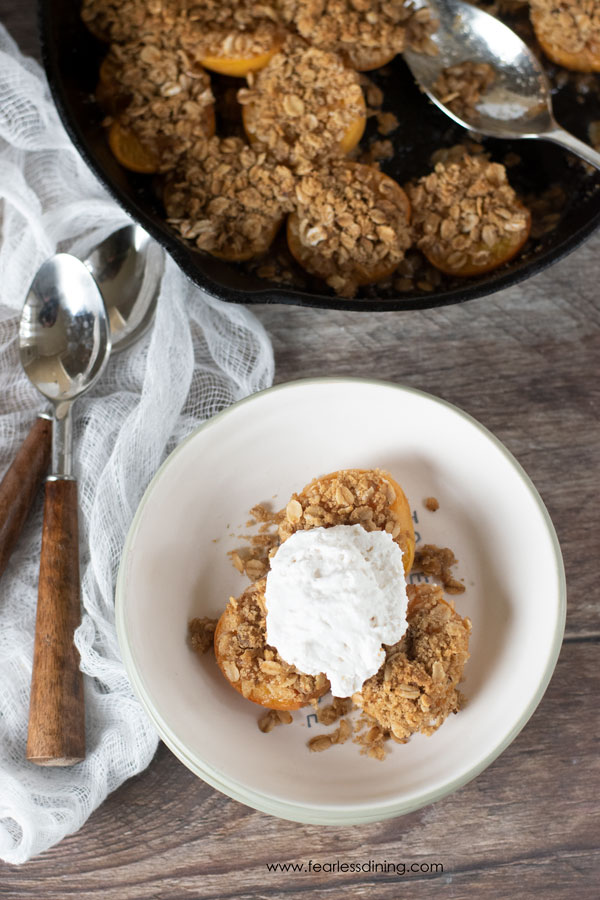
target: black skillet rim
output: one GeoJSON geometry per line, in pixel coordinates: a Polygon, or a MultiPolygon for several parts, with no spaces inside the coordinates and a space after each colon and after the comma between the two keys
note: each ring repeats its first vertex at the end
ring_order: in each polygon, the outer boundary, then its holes
{"type": "Polygon", "coordinates": [[[38,26],[42,58],[51,93],[64,127],[74,145],[86,163],[113,199],[158,242],[164,247],[186,276],[212,297],[228,302],[251,305],[260,304],[292,305],[309,308],[372,312],[383,312],[421,310],[452,305],[492,295],[502,290],[516,285],[536,275],[566,256],[584,242],[600,225],[600,210],[555,247],[541,253],[534,260],[525,260],[515,268],[496,277],[492,284],[467,284],[438,293],[434,291],[421,297],[381,299],[362,298],[350,299],[326,295],[310,294],[284,287],[275,286],[247,292],[226,287],[213,281],[198,265],[199,257],[195,257],[166,226],[160,227],[151,220],[147,213],[128,197],[122,195],[118,187],[113,185],[103,169],[89,150],[85,134],[76,116],[72,114],[63,84],[57,49],[51,39],[50,22],[52,14],[52,3],[47,0],[38,0],[38,26]]]}

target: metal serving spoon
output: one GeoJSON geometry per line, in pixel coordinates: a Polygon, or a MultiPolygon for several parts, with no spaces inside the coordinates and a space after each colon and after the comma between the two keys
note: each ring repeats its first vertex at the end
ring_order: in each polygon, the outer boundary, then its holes
{"type": "Polygon", "coordinates": [[[46,481],[27,751],[27,759],[40,765],[70,765],[85,758],[85,727],[83,685],[73,634],[80,621],[80,598],[77,485],[72,468],[72,403],[95,383],[108,359],[111,346],[109,319],[99,288],[86,266],[70,254],[57,254],[43,264],[33,281],[24,304],[19,331],[19,350],[23,368],[32,383],[53,405],[52,473],[46,481]]]}
{"type": "MultiPolygon", "coordinates": [[[[111,234],[92,251],[85,261],[86,266],[92,274],[102,293],[109,317],[112,342],[112,354],[124,350],[140,338],[150,325],[155,312],[160,283],[164,267],[164,251],[139,225],[127,225],[111,234]]],[[[4,571],[50,461],[52,427],[50,414],[41,412],[0,484],[0,576],[4,571]]]]}
{"type": "Polygon", "coordinates": [[[112,340],[112,354],[124,350],[140,338],[150,325],[155,312],[160,282],[164,268],[164,250],[138,225],[127,225],[110,235],[93,250],[84,262],[99,286],[109,315],[112,340]]]}
{"type": "Polygon", "coordinates": [[[426,0],[440,26],[432,38],[438,49],[438,56],[428,56],[409,49],[403,55],[419,85],[436,105],[461,126],[489,137],[514,139],[519,138],[548,140],[568,149],[600,170],[600,154],[557,124],[553,114],[549,82],[539,60],[528,46],[509,28],[493,16],[462,0],[426,0]],[[457,115],[442,103],[434,88],[435,83],[444,68],[466,61],[487,63],[495,70],[495,79],[467,119],[457,115]]]}

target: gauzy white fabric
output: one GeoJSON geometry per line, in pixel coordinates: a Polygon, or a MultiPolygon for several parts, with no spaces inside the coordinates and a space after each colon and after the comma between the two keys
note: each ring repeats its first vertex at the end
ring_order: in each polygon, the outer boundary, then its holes
{"type": "MultiPolygon", "coordinates": [[[[273,351],[261,324],[245,308],[212,299],[190,284],[169,258],[163,278],[154,327],[137,345],[113,358],[97,386],[75,406],[75,464],[79,485],[83,619],[75,637],[85,678],[87,759],[73,768],[42,768],[26,762],[25,755],[42,517],[41,495],[0,584],[0,859],[20,864],[79,828],[108,793],[149,764],[158,744],[155,730],[132,692],[120,656],[114,621],[114,586],[125,536],[144,489],[166,454],[195,426],[230,403],[272,383],[273,351]]],[[[25,59],[0,25],[0,477],[4,472],[44,403],[21,371],[17,348],[17,328],[20,310],[37,267],[58,248],[84,257],[94,245],[129,220],[98,183],[68,139],[52,103],[42,70],[35,62],[25,59]]]]}

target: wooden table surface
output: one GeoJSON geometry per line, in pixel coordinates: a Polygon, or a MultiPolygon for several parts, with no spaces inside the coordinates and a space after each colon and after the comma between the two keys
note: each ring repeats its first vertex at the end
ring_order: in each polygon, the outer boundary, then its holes
{"type": "MultiPolygon", "coordinates": [[[[4,900],[64,900],[69,897],[111,900],[198,900],[206,898],[280,898],[300,900],[308,895],[337,900],[350,896],[395,900],[401,894],[416,900],[435,898],[494,900],[506,897],[596,900],[600,881],[598,788],[600,783],[597,740],[600,687],[597,569],[599,525],[598,502],[600,307],[598,300],[600,237],[599,233],[569,257],[523,285],[468,304],[423,312],[373,314],[312,311],[283,307],[258,307],[256,312],[274,340],[277,381],[319,374],[377,376],[437,394],[472,414],[502,440],[529,473],[549,509],[562,546],[568,581],[568,614],[565,640],[554,677],[535,714],[510,747],[479,778],[438,803],[392,821],[363,826],[321,828],[282,821],[252,810],[216,792],[193,775],[162,744],[149,768],[111,795],[78,833],[20,868],[0,864],[0,897],[4,900]],[[402,874],[268,872],[267,862],[305,863],[309,860],[423,864],[424,871],[402,874]]],[[[37,55],[33,0],[0,0],[0,17],[26,52],[37,55]]]]}

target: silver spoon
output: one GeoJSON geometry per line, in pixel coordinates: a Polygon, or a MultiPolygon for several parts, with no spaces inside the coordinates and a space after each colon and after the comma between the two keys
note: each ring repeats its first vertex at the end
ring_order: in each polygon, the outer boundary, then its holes
{"type": "Polygon", "coordinates": [[[84,262],[100,288],[109,315],[112,340],[112,353],[119,352],[129,347],[142,336],[149,326],[154,316],[164,264],[164,251],[141,226],[132,224],[115,231],[92,251],[84,262]]]}
{"type": "MultiPolygon", "coordinates": [[[[140,226],[131,224],[113,232],[90,253],[84,262],[100,288],[109,315],[113,354],[122,351],[139,339],[151,324],[155,311],[164,264],[164,251],[140,226]]],[[[40,413],[0,484],[0,576],[5,569],[42,480],[49,466],[52,428],[50,414],[40,413]]]]}
{"type": "Polygon", "coordinates": [[[553,114],[549,82],[541,64],[530,48],[509,28],[493,16],[462,0],[426,0],[440,26],[432,38],[438,49],[438,56],[428,56],[409,49],[404,52],[404,57],[419,85],[436,105],[461,126],[489,137],[513,139],[522,138],[548,140],[571,151],[600,170],[600,154],[558,125],[553,114]],[[442,103],[434,88],[435,83],[444,68],[466,61],[490,64],[494,70],[496,78],[467,119],[457,115],[442,103]]]}
{"type": "Polygon", "coordinates": [[[77,487],[72,464],[72,404],[97,381],[108,359],[111,346],[109,319],[99,288],[86,266],[70,254],[57,254],[44,263],[33,280],[24,304],[19,331],[19,349],[22,366],[32,383],[53,405],[52,473],[46,482],[27,752],[27,759],[40,765],[70,765],[85,758],[85,721],[82,677],[72,635],[80,621],[80,597],[77,487]]]}

